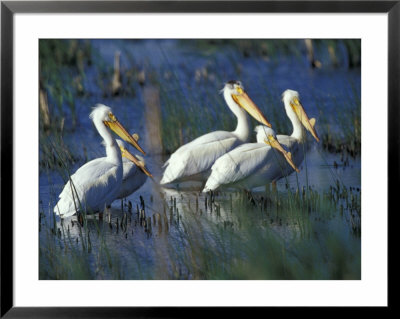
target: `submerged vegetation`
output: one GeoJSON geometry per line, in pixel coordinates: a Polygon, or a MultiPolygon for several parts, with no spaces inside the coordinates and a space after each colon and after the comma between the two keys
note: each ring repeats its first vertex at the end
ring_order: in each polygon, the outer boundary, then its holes
{"type": "Polygon", "coordinates": [[[39,279],[361,279],[361,216],[360,161],[361,145],[360,40],[217,40],[39,40],[40,71],[39,118],[40,177],[39,238],[39,279]],[[202,195],[195,191],[167,190],[149,182],[121,204],[114,202],[111,214],[83,215],[63,220],[53,214],[52,208],[63,185],[79,165],[104,154],[99,138],[88,117],[92,106],[99,102],[112,106],[120,121],[146,141],[150,170],[157,172],[168,154],[202,134],[221,129],[233,131],[235,124],[219,91],[225,82],[232,79],[240,79],[249,95],[268,118],[278,133],[290,134],[292,129],[284,111],[281,95],[286,88],[299,90],[306,113],[317,119],[316,129],[322,141],[317,147],[314,142],[307,143],[321,159],[305,158],[301,173],[280,181],[277,188],[249,193],[244,191],[224,192],[202,195]],[[313,170],[328,172],[329,181],[310,183],[313,170]],[[346,182],[337,174],[346,170],[356,170],[356,181],[346,182]]]}

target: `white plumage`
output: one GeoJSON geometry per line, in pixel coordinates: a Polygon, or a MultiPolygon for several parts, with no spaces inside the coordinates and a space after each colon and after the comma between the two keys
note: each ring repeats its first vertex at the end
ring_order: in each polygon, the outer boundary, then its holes
{"type": "Polygon", "coordinates": [[[117,139],[117,142],[121,150],[122,155],[123,175],[122,179],[122,183],[118,192],[115,199],[121,199],[127,197],[141,187],[147,180],[147,176],[151,176],[151,174],[146,170],[145,165],[145,161],[143,157],[136,155],[136,160],[139,165],[134,163],[129,156],[135,156],[128,152],[125,145],[123,141],[117,139]]]}
{"type": "MultiPolygon", "coordinates": [[[[250,143],[242,145],[220,157],[211,168],[211,173],[202,192],[214,190],[222,186],[230,186],[247,189],[251,189],[277,180],[292,173],[295,170],[288,160],[288,153],[280,152],[265,143],[268,135],[275,135],[272,130],[264,126],[256,126],[257,138],[257,143],[250,143]]],[[[283,135],[277,135],[276,138],[281,145],[292,154],[289,158],[293,160],[295,167],[299,166],[302,162],[304,158],[304,144],[306,136],[301,124],[319,141],[317,134],[314,128],[315,123],[315,119],[309,120],[299,100],[299,96],[298,92],[291,90],[286,90],[283,94],[283,100],[286,112],[293,125],[293,132],[291,136],[283,135]]]]}
{"type": "Polygon", "coordinates": [[[142,151],[136,142],[127,132],[123,126],[118,121],[112,113],[111,108],[99,103],[93,110],[90,116],[97,130],[103,139],[106,147],[106,152],[107,156],[93,160],[83,165],[72,175],[59,196],[59,200],[57,204],[54,208],[54,212],[62,217],[66,217],[71,216],[82,209],[88,212],[94,212],[102,210],[114,200],[120,188],[122,182],[123,172],[121,152],[108,127],[115,131],[118,135],[127,140],[133,145],[142,151]]]}
{"type": "Polygon", "coordinates": [[[160,184],[166,184],[188,180],[198,180],[205,181],[209,174],[211,166],[221,156],[248,140],[249,136],[249,125],[246,111],[252,115],[258,121],[268,126],[271,126],[258,108],[245,92],[240,82],[236,81],[231,81],[225,84],[223,91],[223,95],[228,106],[237,118],[237,125],[236,130],[232,132],[222,131],[215,131],[202,136],[178,148],[164,164],[165,169],[160,184]]]}

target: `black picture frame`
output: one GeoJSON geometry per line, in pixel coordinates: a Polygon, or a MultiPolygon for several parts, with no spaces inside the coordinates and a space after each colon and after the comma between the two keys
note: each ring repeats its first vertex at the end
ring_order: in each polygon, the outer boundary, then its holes
{"type": "MultiPolygon", "coordinates": [[[[228,308],[203,308],[194,310],[189,307],[162,307],[158,308],[132,307],[115,308],[111,307],[78,307],[48,308],[38,307],[30,308],[14,307],[13,302],[13,122],[13,19],[14,13],[95,13],[106,12],[110,13],[131,12],[189,13],[196,12],[210,13],[215,12],[240,12],[253,13],[257,12],[286,13],[388,13],[388,134],[388,208],[396,213],[396,192],[399,179],[398,165],[399,161],[400,128],[398,124],[400,99],[400,1],[276,1],[78,1],[1,1],[1,192],[1,211],[0,215],[1,231],[1,317],[10,318],[94,318],[169,317],[189,317],[209,313],[220,316],[227,314],[228,308]]],[[[236,315],[248,315],[249,308],[234,309],[236,315]]],[[[290,311],[298,315],[306,309],[290,307],[290,311]]],[[[389,296],[388,302],[389,308],[391,304],[389,296]]],[[[388,225],[395,225],[392,220],[388,225]]]]}

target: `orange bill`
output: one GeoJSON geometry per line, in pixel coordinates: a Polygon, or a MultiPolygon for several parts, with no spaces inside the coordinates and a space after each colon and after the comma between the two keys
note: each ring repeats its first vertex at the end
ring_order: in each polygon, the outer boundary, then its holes
{"type": "Polygon", "coordinates": [[[232,94],[232,97],[235,102],[241,107],[247,111],[252,117],[261,123],[269,127],[271,127],[271,125],[267,120],[255,103],[251,100],[247,93],[242,90],[241,89],[241,94],[232,94]]]}
{"type": "Polygon", "coordinates": [[[317,141],[318,142],[319,142],[319,138],[316,131],[314,127],[315,125],[315,118],[309,119],[302,105],[296,96],[290,103],[290,104],[292,108],[303,125],[313,136],[317,141]]]}
{"type": "Polygon", "coordinates": [[[267,140],[265,140],[265,143],[276,149],[280,152],[282,153],[286,160],[289,164],[295,171],[299,173],[300,172],[299,170],[294,163],[292,159],[291,153],[286,151],[273,135],[268,135],[267,138],[267,140]]]}
{"type": "Polygon", "coordinates": [[[134,137],[131,136],[123,126],[111,112],[109,115],[111,121],[104,121],[104,124],[110,128],[111,129],[125,141],[129,143],[145,155],[145,151],[141,148],[137,142],[134,137]]]}
{"type": "Polygon", "coordinates": [[[153,177],[144,164],[140,161],[124,147],[120,146],[122,156],[130,160],[146,174],[147,176],[152,177],[153,177]]]}

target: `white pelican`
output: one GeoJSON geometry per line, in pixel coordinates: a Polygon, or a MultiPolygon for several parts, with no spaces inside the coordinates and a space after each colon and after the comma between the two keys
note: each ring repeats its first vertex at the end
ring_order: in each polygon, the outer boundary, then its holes
{"type": "Polygon", "coordinates": [[[309,131],[317,141],[320,141],[314,128],[315,122],[315,118],[309,119],[304,110],[299,100],[299,96],[298,92],[291,90],[286,90],[283,94],[283,100],[286,112],[293,125],[293,132],[291,136],[283,135],[278,135],[275,140],[273,131],[264,126],[259,126],[256,128],[257,136],[257,143],[250,143],[242,145],[219,158],[211,168],[211,174],[208,179],[202,192],[213,191],[222,185],[243,188],[248,190],[277,180],[292,173],[300,165],[304,158],[304,153],[306,136],[301,124],[309,131]],[[273,148],[277,148],[276,139],[282,145],[291,152],[285,154],[285,151],[275,152],[273,148]]]}
{"type": "Polygon", "coordinates": [[[205,181],[210,173],[210,169],[216,159],[243,143],[247,142],[250,134],[248,119],[246,111],[258,121],[271,128],[271,124],[266,119],[258,108],[244,90],[242,84],[238,81],[228,81],[225,85],[222,91],[227,105],[237,118],[237,125],[236,130],[232,132],[222,131],[217,131],[206,134],[182,146],[175,151],[166,162],[163,167],[166,167],[161,180],[159,184],[166,184],[188,180],[198,180],[205,181]]]}
{"type": "Polygon", "coordinates": [[[112,129],[116,133],[122,138],[130,143],[144,154],[144,152],[135,140],[126,130],[113,114],[110,107],[98,103],[91,113],[90,116],[98,132],[104,140],[107,156],[90,161],[82,166],[70,177],[59,197],[60,198],[57,204],[54,208],[54,212],[62,217],[72,216],[75,212],[83,210],[94,212],[104,209],[106,205],[110,205],[120,188],[122,182],[123,170],[121,152],[116,142],[108,128],[112,129]]]}
{"type": "Polygon", "coordinates": [[[147,169],[145,165],[145,160],[140,156],[136,156],[127,151],[126,147],[123,141],[118,139],[116,140],[121,151],[122,156],[123,174],[122,183],[118,193],[114,199],[121,199],[126,197],[134,192],[142,186],[146,181],[148,176],[152,177],[151,173],[147,169]]]}

